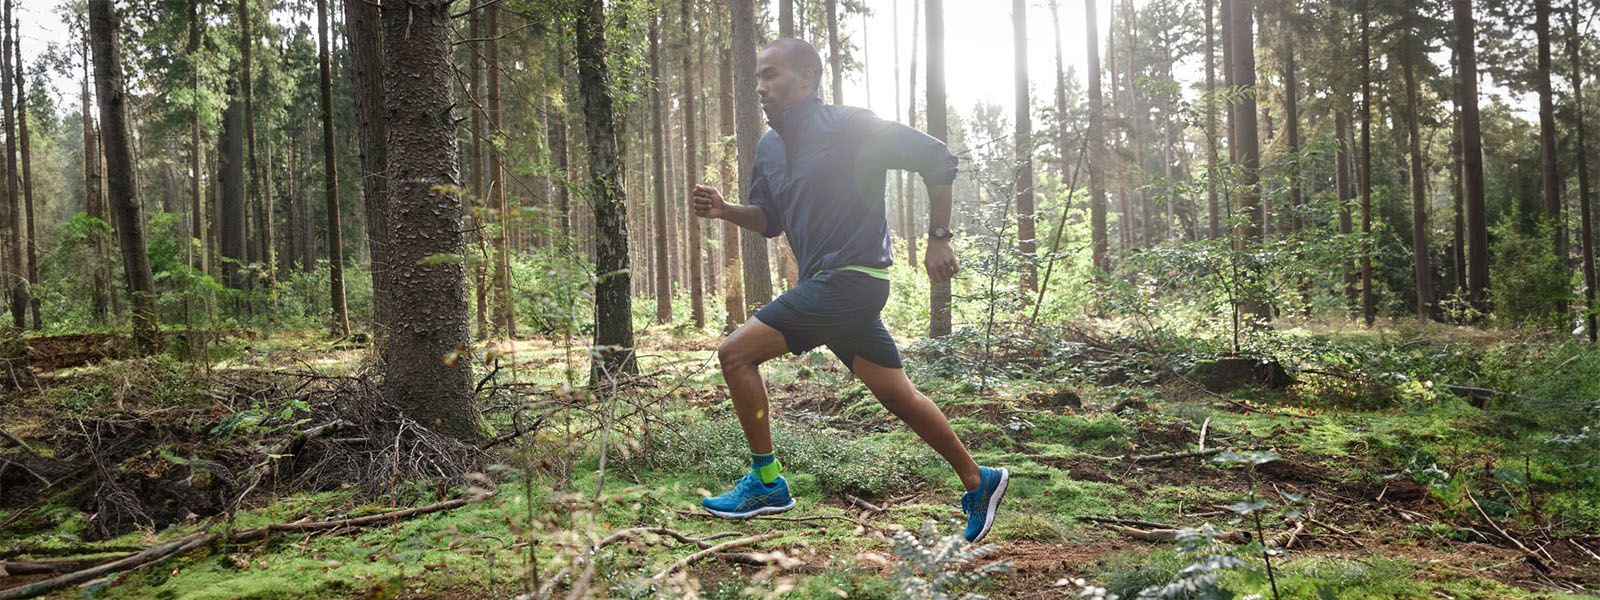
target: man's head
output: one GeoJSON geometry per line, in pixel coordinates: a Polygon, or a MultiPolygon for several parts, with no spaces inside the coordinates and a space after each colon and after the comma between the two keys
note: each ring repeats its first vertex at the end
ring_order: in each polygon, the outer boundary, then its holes
{"type": "Polygon", "coordinates": [[[820,85],[822,70],[820,55],[812,45],[802,40],[791,38],[782,38],[769,43],[757,56],[757,92],[764,110],[769,117],[781,114],[807,97],[815,95],[820,85]]]}

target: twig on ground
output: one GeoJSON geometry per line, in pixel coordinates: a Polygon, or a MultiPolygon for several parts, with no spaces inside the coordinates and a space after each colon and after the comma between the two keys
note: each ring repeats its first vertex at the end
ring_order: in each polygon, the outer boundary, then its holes
{"type": "Polygon", "coordinates": [[[1550,561],[1551,565],[1547,566],[1537,553],[1531,550],[1521,542],[1513,537],[1492,520],[1482,508],[1469,489],[1464,489],[1466,495],[1482,517],[1500,536],[1510,542],[1523,553],[1528,562],[1545,574],[1551,572],[1553,566],[1559,566],[1554,560],[1550,561]]]}
{"type": "Polygon", "coordinates": [[[1207,416],[1202,425],[1198,442],[1198,450],[1202,452],[1206,450],[1205,446],[1209,425],[1212,420],[1210,416],[1207,416]]]}
{"type": "Polygon", "coordinates": [[[591,552],[626,539],[635,538],[640,535],[648,533],[672,538],[678,542],[695,544],[703,549],[711,546],[710,541],[743,534],[739,532],[726,532],[694,538],[665,527],[637,527],[617,531],[599,541],[591,548],[591,552]]]}
{"type": "MultiPolygon", "coordinates": [[[[808,523],[824,520],[841,520],[873,530],[875,527],[858,519],[844,515],[817,515],[801,517],[795,517],[776,515],[758,515],[744,520],[766,520],[808,523]]],[[[674,509],[673,513],[683,516],[702,518],[719,518],[708,514],[674,509]]]]}
{"type": "Polygon", "coordinates": [[[1344,538],[1358,548],[1364,548],[1364,544],[1354,535],[1350,532],[1325,522],[1313,518],[1307,517],[1307,521],[1344,538]]]}
{"type": "Polygon", "coordinates": [[[1173,525],[1148,521],[1110,517],[1087,515],[1076,515],[1074,519],[1083,522],[1160,529],[1173,529],[1173,525]]]}
{"type": "Polygon", "coordinates": [[[1204,457],[1222,453],[1228,450],[1228,448],[1222,447],[1206,450],[1200,450],[1160,454],[1139,456],[1128,456],[1124,458],[1135,463],[1162,462],[1164,461],[1195,457],[1204,457]]]}
{"type": "Polygon", "coordinates": [[[782,536],[783,532],[771,532],[764,534],[742,538],[718,544],[710,548],[701,550],[679,559],[670,566],[654,575],[652,579],[658,581],[663,579],[672,573],[700,559],[734,548],[747,546],[774,539],[782,536]]]}
{"type": "MultiPolygon", "coordinates": [[[[1173,542],[1177,540],[1181,530],[1177,529],[1141,529],[1106,523],[1105,528],[1128,537],[1142,541],[1154,543],[1162,543],[1173,542]]],[[[1229,530],[1231,531],[1220,532],[1217,539],[1236,544],[1244,544],[1250,541],[1250,534],[1241,530],[1229,530]]]]}
{"type": "Polygon", "coordinates": [[[790,557],[778,552],[769,553],[733,552],[731,553],[717,553],[713,557],[730,563],[759,567],[775,567],[780,570],[794,570],[809,567],[804,561],[790,557]]]}
{"type": "Polygon", "coordinates": [[[1293,524],[1292,529],[1281,533],[1272,540],[1280,548],[1288,549],[1293,548],[1299,537],[1304,531],[1308,520],[1300,518],[1290,520],[1293,524]]]}
{"type": "Polygon", "coordinates": [[[887,512],[884,508],[851,494],[843,492],[842,496],[846,499],[847,503],[852,504],[872,513],[876,513],[883,514],[887,512]]]}

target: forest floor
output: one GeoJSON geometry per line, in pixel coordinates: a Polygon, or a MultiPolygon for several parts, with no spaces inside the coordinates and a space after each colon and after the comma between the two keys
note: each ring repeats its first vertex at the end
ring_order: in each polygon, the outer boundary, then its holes
{"type": "MultiPolygon", "coordinates": [[[[0,425],[0,594],[201,532],[221,532],[221,538],[148,567],[72,582],[46,597],[185,598],[510,598],[548,584],[557,596],[586,580],[599,597],[895,598],[907,567],[892,540],[933,521],[942,535],[957,532],[959,483],[949,468],[883,409],[830,355],[818,353],[768,363],[776,443],[800,506],[781,517],[728,523],[698,514],[700,494],[720,491],[745,468],[746,452],[715,366],[716,337],[657,329],[642,334],[641,379],[591,397],[562,389],[569,364],[581,380],[583,352],[545,338],[496,345],[499,370],[479,372],[487,430],[468,474],[452,471],[451,452],[430,463],[410,455],[430,448],[427,437],[352,424],[372,392],[365,344],[323,339],[313,332],[174,336],[172,354],[140,359],[121,357],[107,334],[32,339],[28,351],[9,350],[0,425]],[[347,521],[461,497],[477,499],[429,513],[347,521]],[[699,548],[736,540],[749,541],[676,565],[699,548]],[[406,483],[429,472],[444,473],[458,485],[406,483]]],[[[1296,598],[1594,598],[1600,583],[1600,468],[1582,426],[1600,368],[1600,351],[1519,332],[1436,328],[1354,333],[1307,326],[1242,362],[1216,361],[1189,348],[1061,330],[989,348],[919,343],[906,352],[914,380],[944,411],[981,464],[1007,466],[1014,478],[981,562],[1006,561],[1010,572],[989,576],[973,588],[991,598],[1069,598],[1089,584],[1125,594],[1164,583],[1197,559],[1169,540],[1173,529],[1211,525],[1246,566],[1221,573],[1222,584],[1244,596],[1296,598]],[[1249,499],[1266,500],[1259,531],[1287,553],[1274,559],[1269,582],[1258,545],[1231,545],[1259,529],[1228,507],[1249,499]],[[1247,450],[1272,451],[1277,459],[1251,467],[1213,460],[1247,450]]]]}

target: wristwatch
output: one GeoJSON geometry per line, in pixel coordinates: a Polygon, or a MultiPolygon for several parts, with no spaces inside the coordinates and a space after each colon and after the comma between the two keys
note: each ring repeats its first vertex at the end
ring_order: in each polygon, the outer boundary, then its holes
{"type": "Polygon", "coordinates": [[[930,228],[928,235],[930,239],[939,240],[948,240],[953,238],[953,234],[947,227],[941,226],[937,226],[930,228]]]}

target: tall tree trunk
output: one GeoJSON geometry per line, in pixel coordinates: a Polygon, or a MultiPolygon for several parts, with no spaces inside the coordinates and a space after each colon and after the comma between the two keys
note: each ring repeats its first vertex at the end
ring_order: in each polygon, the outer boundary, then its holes
{"type": "MultiPolygon", "coordinates": [[[[330,268],[330,298],[332,313],[331,327],[333,335],[344,338],[350,334],[345,295],[337,169],[333,124],[333,112],[331,86],[331,70],[328,43],[328,18],[326,6],[327,0],[317,0],[319,69],[322,119],[324,171],[328,249],[330,268]]],[[[264,231],[271,231],[264,226],[264,231]]]]}
{"type": "MultiPolygon", "coordinates": [[[[1058,177],[1060,182],[1064,183],[1070,180],[1071,160],[1069,154],[1069,143],[1067,123],[1068,106],[1067,102],[1065,70],[1062,49],[1062,38],[1060,30],[1059,0],[1049,0],[1049,6],[1054,35],[1055,82],[1054,95],[1054,104],[1056,113],[1055,126],[1055,142],[1059,154],[1058,177]]],[[[1070,207],[1071,198],[1065,199],[1070,207]]]]}
{"type": "Polygon", "coordinates": [[[825,4],[828,33],[829,53],[829,61],[831,73],[831,82],[832,102],[836,105],[843,104],[843,94],[842,69],[838,25],[838,0],[826,0],[825,4]]]}
{"type": "Polygon", "coordinates": [[[491,141],[488,148],[488,191],[499,221],[492,240],[495,256],[493,282],[494,326],[507,337],[515,336],[514,307],[510,277],[510,238],[514,229],[507,193],[509,179],[501,145],[507,142],[503,124],[501,89],[499,26],[500,5],[491,2],[484,5],[486,24],[485,32],[488,128],[491,141]]]}
{"type": "Polygon", "coordinates": [[[779,0],[780,11],[779,16],[779,38],[795,38],[794,8],[793,4],[795,0],[779,0]]]}
{"type": "Polygon", "coordinates": [[[1456,80],[1457,103],[1461,108],[1463,181],[1467,217],[1466,221],[1468,245],[1468,283],[1470,300],[1480,310],[1487,310],[1489,306],[1488,292],[1490,281],[1482,147],[1478,106],[1477,69],[1475,42],[1475,25],[1471,0],[1452,0],[1456,37],[1457,53],[1460,64],[1456,80]]]}
{"type": "MultiPolygon", "coordinates": [[[[1087,28],[1086,40],[1087,56],[1088,151],[1092,261],[1097,276],[1103,276],[1108,271],[1107,254],[1108,249],[1104,165],[1106,149],[1102,108],[1101,70],[1099,57],[1098,26],[1087,28]]],[[[1096,0],[1085,0],[1086,12],[1086,23],[1098,23],[1096,11],[1096,0]]]]}
{"type": "MultiPolygon", "coordinates": [[[[732,193],[739,184],[734,175],[737,157],[725,141],[737,140],[735,133],[733,77],[731,46],[723,46],[720,53],[720,74],[719,131],[724,141],[719,166],[719,185],[732,193]]],[[[723,261],[725,292],[726,331],[732,331],[745,321],[745,304],[743,298],[743,281],[740,270],[740,260],[739,227],[731,222],[723,221],[722,228],[723,261]]]]}
{"type": "Polygon", "coordinates": [[[1218,145],[1216,105],[1215,49],[1213,7],[1216,0],[1204,0],[1204,11],[1206,38],[1205,59],[1206,81],[1206,96],[1204,100],[1205,128],[1207,140],[1207,194],[1209,213],[1208,220],[1209,236],[1212,240],[1221,237],[1221,218],[1218,200],[1216,180],[1219,175],[1218,164],[1218,145]]]}
{"type": "Polygon", "coordinates": [[[1295,53],[1295,32],[1292,25],[1294,7],[1292,0],[1284,5],[1286,11],[1282,30],[1280,34],[1283,41],[1284,102],[1286,135],[1290,158],[1288,175],[1290,215],[1290,231],[1297,233],[1303,228],[1302,170],[1301,170],[1297,67],[1295,53]]]}
{"type": "MultiPolygon", "coordinates": [[[[756,146],[762,133],[763,119],[755,92],[755,60],[757,52],[753,0],[732,0],[732,46],[737,143],[739,170],[739,198],[742,203],[748,203],[747,193],[751,186],[756,146]]],[[[744,300],[749,313],[769,302],[772,297],[772,277],[766,239],[758,232],[741,230],[741,254],[743,262],[744,300]]],[[[791,0],[782,0],[784,7],[790,6],[791,0]]],[[[788,34],[792,34],[792,19],[788,34]]]]}
{"type": "MultiPolygon", "coordinates": [[[[907,111],[907,126],[915,128],[917,124],[917,104],[918,54],[921,31],[921,9],[922,3],[918,0],[913,0],[913,19],[909,82],[909,101],[907,111]]],[[[918,241],[922,234],[917,228],[915,202],[908,197],[912,179],[907,174],[902,180],[900,197],[903,216],[903,228],[906,234],[908,257],[907,263],[913,271],[917,269],[918,241]]]]}
{"type": "MultiPolygon", "coordinates": [[[[1462,149],[1461,114],[1459,105],[1452,110],[1451,175],[1451,186],[1453,213],[1452,264],[1453,294],[1464,294],[1467,289],[1467,270],[1465,228],[1465,214],[1462,171],[1462,149]]],[[[1458,62],[1452,56],[1452,66],[1458,62]]]]}
{"type": "Polygon", "coordinates": [[[595,209],[596,271],[599,275],[596,290],[595,348],[599,355],[591,371],[591,384],[600,385],[610,375],[637,372],[631,323],[628,262],[628,237],[624,199],[620,185],[620,173],[606,63],[604,4],[603,0],[584,0],[578,8],[576,23],[580,87],[584,106],[591,180],[589,197],[595,209]]]}
{"type": "Polygon", "coordinates": [[[1413,230],[1412,235],[1417,300],[1416,309],[1419,320],[1428,320],[1433,298],[1428,240],[1428,214],[1419,119],[1418,95],[1413,56],[1403,58],[1403,72],[1406,88],[1408,115],[1409,151],[1411,155],[1411,181],[1413,230]]]}
{"type": "MultiPolygon", "coordinates": [[[[245,195],[245,210],[256,212],[255,229],[251,230],[247,224],[247,255],[254,252],[259,260],[270,264],[271,257],[262,251],[261,240],[270,240],[272,234],[270,215],[263,210],[265,201],[262,197],[262,180],[257,157],[257,148],[255,114],[253,100],[253,82],[252,51],[255,42],[251,32],[251,16],[248,3],[253,0],[237,0],[240,35],[238,47],[241,55],[241,67],[240,71],[244,113],[243,122],[248,169],[245,176],[249,178],[244,185],[245,195]],[[252,233],[256,238],[249,238],[252,233]]],[[[271,284],[271,273],[268,267],[267,280],[271,284]]]]}
{"type": "Polygon", "coordinates": [[[1015,193],[1018,227],[1018,247],[1022,257],[1021,287],[1030,293],[1037,290],[1035,256],[1036,240],[1034,214],[1033,152],[1030,91],[1028,73],[1026,0],[1013,0],[1014,89],[1015,117],[1015,156],[1016,166],[1015,193]]]}
{"type": "MultiPolygon", "coordinates": [[[[696,87],[691,54],[695,38],[691,8],[693,0],[682,0],[680,4],[684,41],[682,60],[683,115],[685,180],[683,190],[690,190],[699,182],[699,165],[696,159],[697,143],[695,96],[699,93],[696,87]]],[[[692,320],[697,330],[705,328],[704,285],[704,275],[702,265],[702,241],[701,220],[690,214],[685,214],[688,228],[688,262],[692,320]]]]}
{"type": "MultiPolygon", "coordinates": [[[[1353,171],[1351,154],[1355,148],[1349,143],[1351,126],[1349,115],[1343,108],[1336,109],[1335,160],[1336,164],[1335,183],[1338,206],[1339,233],[1347,239],[1353,232],[1353,217],[1351,204],[1356,192],[1352,175],[1353,171]]],[[[1356,281],[1356,271],[1348,269],[1350,263],[1346,262],[1343,279],[1347,310],[1352,317],[1357,314],[1358,304],[1356,281]]]]}
{"type": "MultiPolygon", "coordinates": [[[[15,36],[13,40],[15,56],[18,57],[16,69],[17,95],[17,109],[19,128],[21,166],[23,178],[23,190],[26,215],[27,262],[28,268],[26,276],[30,289],[38,286],[39,282],[37,258],[38,245],[35,233],[35,218],[36,212],[33,194],[34,186],[32,167],[31,138],[28,123],[28,103],[25,85],[25,70],[21,59],[20,36],[15,36]]],[[[30,294],[31,329],[38,330],[42,328],[41,309],[40,298],[35,294],[30,294]]]]}
{"type": "Polygon", "coordinates": [[[665,81],[661,67],[660,33],[659,16],[653,16],[649,28],[649,52],[651,83],[651,108],[652,114],[650,119],[652,151],[651,162],[654,199],[654,236],[656,296],[656,321],[661,324],[671,323],[672,303],[672,294],[669,252],[668,213],[666,190],[668,184],[664,161],[667,155],[665,150],[663,129],[667,126],[665,104],[665,81]]]}
{"type": "Polygon", "coordinates": [[[247,277],[242,267],[246,258],[245,253],[244,144],[243,100],[237,82],[229,81],[229,101],[224,111],[220,143],[222,158],[220,185],[221,200],[218,206],[221,224],[220,253],[224,278],[229,286],[239,291],[247,287],[247,277]]]}
{"type": "Polygon", "coordinates": [[[465,267],[460,261],[425,261],[434,254],[463,255],[463,200],[438,186],[459,184],[456,135],[454,129],[449,23],[450,3],[446,0],[411,0],[403,10],[381,10],[384,71],[384,113],[389,118],[386,148],[390,175],[388,217],[392,301],[386,337],[381,349],[385,398],[409,418],[436,431],[464,440],[476,440],[480,433],[473,403],[465,267]]]}
{"type": "MultiPolygon", "coordinates": [[[[1262,227],[1265,219],[1259,196],[1259,144],[1255,95],[1247,92],[1241,95],[1234,111],[1238,174],[1238,205],[1245,218],[1245,224],[1239,228],[1240,247],[1245,249],[1262,241],[1262,227]]],[[[1234,84],[1244,89],[1254,91],[1256,87],[1253,32],[1253,13],[1251,0],[1231,0],[1229,38],[1233,39],[1232,50],[1234,84]]],[[[1240,309],[1261,324],[1271,319],[1270,309],[1264,298],[1248,297],[1241,304],[1240,309]]],[[[1252,272],[1249,277],[1260,277],[1260,273],[1252,272]]]]}
{"type": "Polygon", "coordinates": [[[1370,0],[1362,0],[1361,17],[1361,32],[1363,53],[1362,66],[1362,108],[1360,186],[1361,200],[1361,227],[1362,239],[1360,251],[1363,319],[1368,326],[1372,325],[1376,317],[1375,296],[1372,286],[1371,201],[1372,188],[1371,141],[1371,93],[1370,34],[1370,0]]]}
{"type": "MultiPolygon", "coordinates": [[[[10,218],[8,224],[10,242],[11,308],[15,327],[20,330],[25,328],[30,292],[26,275],[28,271],[27,255],[26,210],[19,193],[19,171],[17,161],[17,127],[13,100],[12,41],[18,33],[12,26],[12,0],[4,0],[4,39],[0,41],[0,52],[4,55],[0,69],[0,95],[3,99],[5,133],[6,137],[5,186],[10,218]]],[[[14,58],[20,63],[20,55],[14,58]]]]}
{"type": "Polygon", "coordinates": [[[140,354],[158,353],[162,345],[155,305],[155,288],[145,243],[143,220],[135,186],[130,134],[126,117],[126,95],[118,30],[120,23],[110,0],[90,0],[89,17],[99,101],[99,110],[106,138],[106,163],[109,201],[114,211],[133,316],[133,339],[140,354]]]}
{"type": "MultiPolygon", "coordinates": [[[[1539,99],[1540,143],[1540,159],[1544,212],[1552,227],[1555,254],[1560,263],[1562,273],[1567,273],[1568,254],[1560,191],[1563,184],[1557,172],[1557,145],[1551,84],[1551,59],[1549,19],[1551,10],[1550,0],[1534,0],[1536,20],[1534,25],[1537,49],[1537,64],[1534,76],[1539,99]]],[[[1557,301],[1561,313],[1566,313],[1565,302],[1557,301]]]]}
{"type": "MultiPolygon", "coordinates": [[[[559,234],[563,244],[571,244],[572,231],[569,186],[572,180],[572,167],[569,156],[569,144],[568,113],[570,102],[564,101],[559,108],[551,113],[551,126],[552,152],[555,156],[558,179],[555,189],[559,234]]],[[[558,41],[554,58],[557,64],[557,79],[561,82],[563,99],[571,98],[567,93],[567,59],[564,38],[558,41]]]]}
{"type": "Polygon", "coordinates": [[[381,347],[391,301],[387,212],[388,195],[387,150],[387,122],[383,119],[384,93],[381,16],[379,7],[362,1],[345,1],[344,5],[346,30],[348,41],[361,165],[364,214],[371,268],[373,313],[371,327],[375,347],[381,347]]]}
{"type": "MultiPolygon", "coordinates": [[[[927,134],[943,142],[947,141],[945,73],[943,0],[927,0],[928,71],[927,80],[927,134]]],[[[930,284],[930,337],[942,337],[951,333],[952,326],[951,309],[951,282],[947,279],[942,282],[930,284]]]]}
{"type": "Polygon", "coordinates": [[[1575,0],[1571,4],[1567,46],[1572,83],[1576,134],[1579,193],[1581,249],[1582,269],[1585,283],[1584,322],[1591,344],[1597,341],[1597,313],[1600,309],[1600,295],[1597,291],[1596,273],[1589,176],[1587,162],[1590,158],[1586,151],[1586,133],[1582,92],[1582,67],[1584,63],[1580,60],[1579,3],[1575,0]]]}
{"type": "MultiPolygon", "coordinates": [[[[191,265],[203,273],[209,273],[208,245],[206,238],[206,212],[201,188],[203,147],[201,142],[200,111],[198,102],[191,108],[190,125],[191,212],[189,223],[193,246],[195,251],[191,265]]],[[[191,93],[198,98],[200,93],[199,79],[202,17],[200,0],[189,0],[189,16],[188,39],[186,48],[187,62],[190,72],[191,93]]]]}

